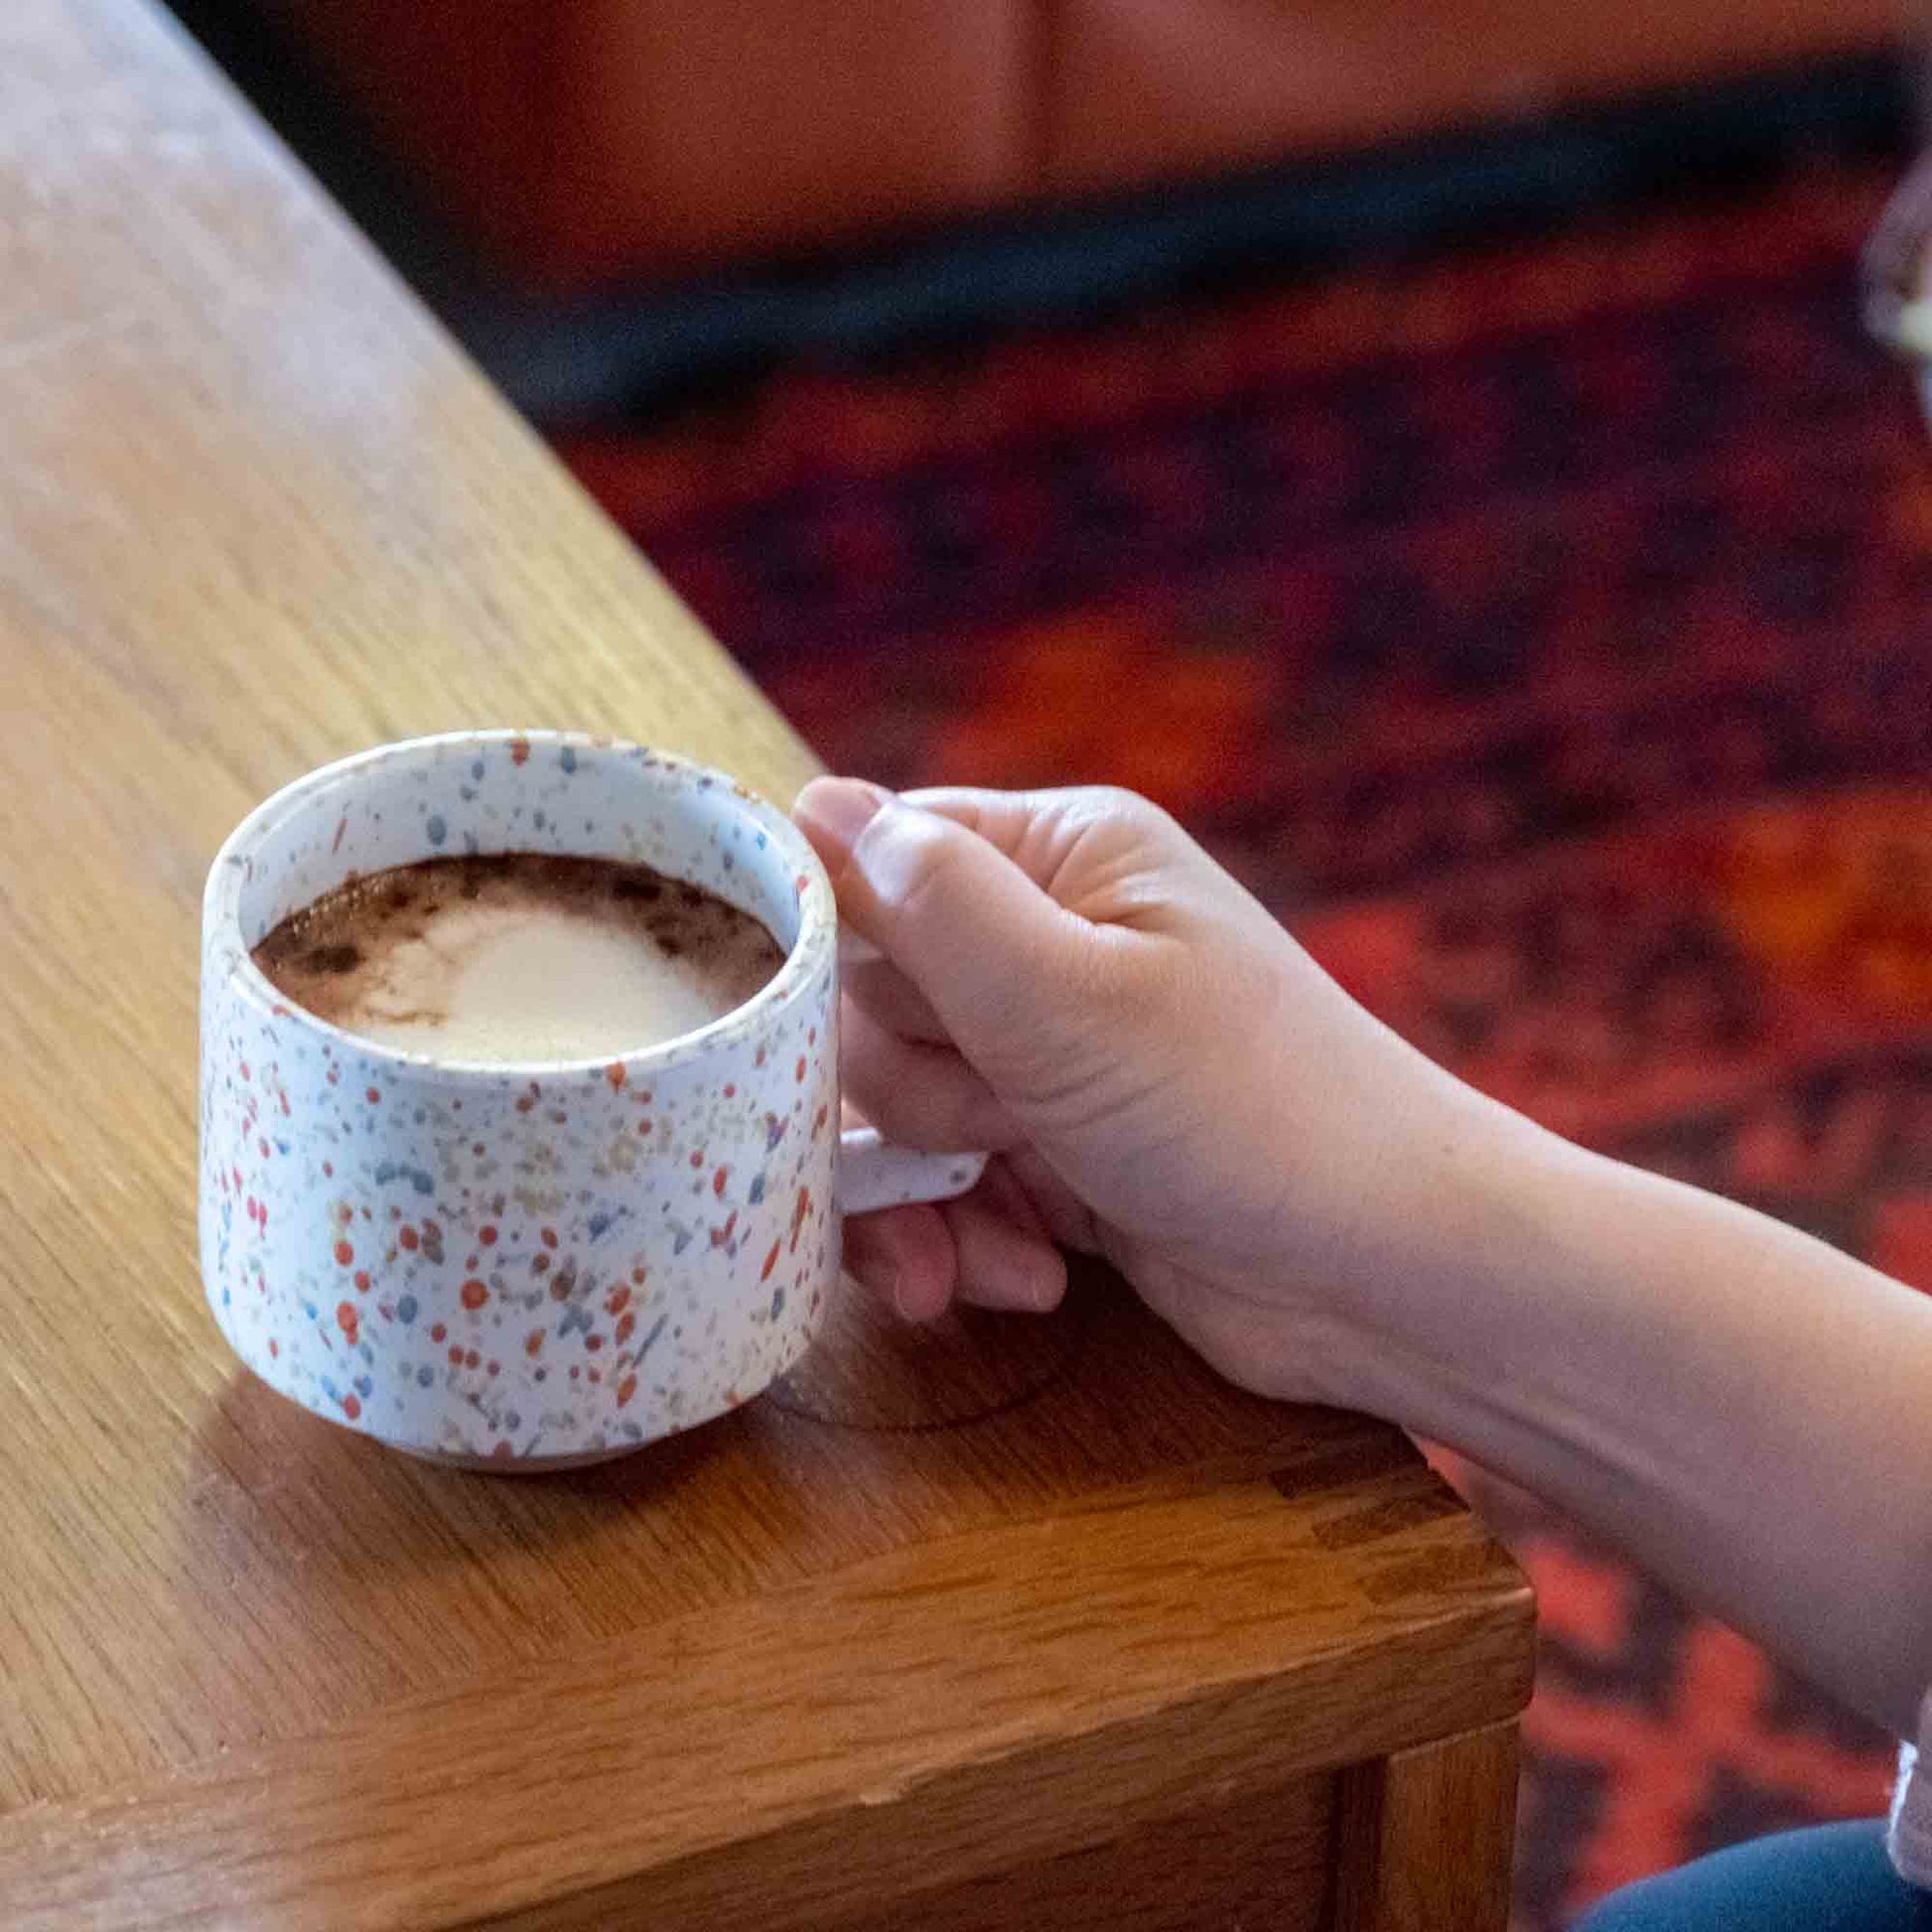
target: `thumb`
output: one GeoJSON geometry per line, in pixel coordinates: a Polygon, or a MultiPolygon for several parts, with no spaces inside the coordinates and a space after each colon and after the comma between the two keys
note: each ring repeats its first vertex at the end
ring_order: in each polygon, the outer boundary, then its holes
{"type": "Polygon", "coordinates": [[[1077,1018],[1083,963],[1092,949],[1093,928],[1058,904],[1007,856],[975,832],[941,815],[924,811],[864,780],[816,779],[798,796],[793,815],[829,869],[844,921],[879,949],[915,985],[966,1056],[997,1082],[1002,1065],[1033,1058],[1064,1020],[1077,1018]]]}

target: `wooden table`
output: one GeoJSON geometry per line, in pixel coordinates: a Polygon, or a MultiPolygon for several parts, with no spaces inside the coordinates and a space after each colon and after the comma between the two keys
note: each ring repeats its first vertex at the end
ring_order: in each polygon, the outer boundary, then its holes
{"type": "Polygon", "coordinates": [[[1530,1680],[1530,1598],[1516,1571],[1395,1433],[1346,1416],[1279,1409],[1224,1388],[1105,1282],[1048,1324],[995,1319],[912,1336],[849,1304],[819,1357],[778,1394],[695,1435],[591,1474],[520,1482],[442,1473],[306,1417],[234,1367],[202,1305],[193,1245],[197,908],[204,871],[224,830],[260,795],[315,762],[381,739],[475,723],[591,724],[679,747],[787,796],[810,756],[177,33],[133,0],[6,0],[0,46],[0,1924],[23,1926],[1057,1926],[1485,1927],[1503,1920],[1517,1713],[1530,1680]]]}

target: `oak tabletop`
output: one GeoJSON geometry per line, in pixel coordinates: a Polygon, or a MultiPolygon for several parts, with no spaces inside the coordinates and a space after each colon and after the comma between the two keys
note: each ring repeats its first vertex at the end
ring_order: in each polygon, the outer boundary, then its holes
{"type": "Polygon", "coordinates": [[[0,11],[0,1922],[24,1924],[446,1925],[538,1911],[653,1870],[665,1925],[718,1923],[742,1843],[782,1846],[794,1897],[837,1877],[822,1821],[851,1806],[881,1821],[878,1883],[910,1888],[964,1849],[952,1805],[1048,1850],[1192,1778],[1242,1779],[1396,1750],[1511,1717],[1528,1690],[1529,1606],[1520,1576],[1396,1433],[1349,1416],[1275,1407],[1222,1386],[1104,1279],[1046,1324],[990,1317],[911,1335],[849,1300],[806,1368],[737,1416],[603,1469],[525,1482],[441,1472],[310,1418],[252,1381],[227,1356],[202,1300],[194,1249],[197,913],[206,867],[228,828],[259,797],[314,764],[380,740],[473,725],[585,726],[687,752],[784,799],[814,768],[809,753],[167,18],[141,0],[10,0],[0,11]]]}

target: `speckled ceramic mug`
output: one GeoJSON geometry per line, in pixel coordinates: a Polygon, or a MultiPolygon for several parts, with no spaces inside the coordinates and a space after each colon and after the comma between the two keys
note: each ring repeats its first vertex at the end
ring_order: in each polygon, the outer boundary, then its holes
{"type": "Polygon", "coordinates": [[[980,1157],[921,1155],[839,1130],[836,911],[827,875],[785,815],[723,775],[642,748],[585,736],[492,730],[388,745],[314,772],[265,801],[230,836],[210,872],[204,912],[200,1231],[204,1285],[224,1337],[253,1372],[314,1413],[422,1455],[526,1470],[617,1454],[749,1401],[811,1342],[839,1264],[840,1212],[959,1193],[979,1176],[980,1157]],[[280,920],[353,876],[449,854],[529,851],[646,863],[759,917],[785,950],[784,966],[751,1002],[676,1040],[595,1062],[473,1065],[390,1048],[349,1034],[290,1004],[261,976],[249,953],[280,920]]]}

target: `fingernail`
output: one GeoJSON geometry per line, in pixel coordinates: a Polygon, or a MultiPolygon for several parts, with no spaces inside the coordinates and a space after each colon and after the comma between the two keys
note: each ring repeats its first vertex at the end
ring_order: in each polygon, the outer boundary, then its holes
{"type": "Polygon", "coordinates": [[[866,827],[894,795],[874,782],[854,778],[824,778],[812,780],[800,793],[793,806],[793,818],[809,836],[822,857],[834,872],[849,861],[853,847],[866,827]]]}

